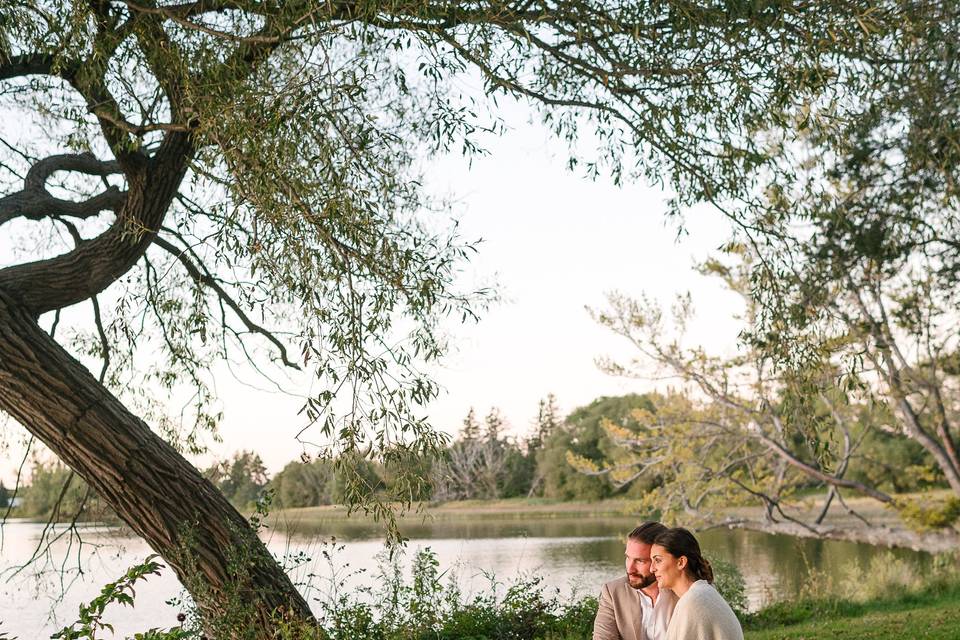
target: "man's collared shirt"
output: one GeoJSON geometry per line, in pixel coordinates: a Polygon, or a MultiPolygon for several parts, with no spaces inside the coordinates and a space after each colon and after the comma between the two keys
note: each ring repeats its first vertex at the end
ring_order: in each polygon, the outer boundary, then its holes
{"type": "Polygon", "coordinates": [[[670,589],[661,589],[655,603],[652,598],[641,590],[634,590],[640,602],[642,614],[641,620],[645,640],[665,640],[667,636],[667,628],[677,601],[675,594],[670,589]]]}

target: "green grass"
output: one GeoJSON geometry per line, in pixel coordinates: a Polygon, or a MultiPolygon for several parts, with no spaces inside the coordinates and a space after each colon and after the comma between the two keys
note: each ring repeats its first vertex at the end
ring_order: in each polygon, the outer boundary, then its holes
{"type": "Polygon", "coordinates": [[[957,640],[960,636],[960,586],[932,586],[923,592],[860,603],[840,600],[827,600],[779,603],[765,609],[745,623],[745,640],[900,640],[906,638],[910,640],[957,640]]]}

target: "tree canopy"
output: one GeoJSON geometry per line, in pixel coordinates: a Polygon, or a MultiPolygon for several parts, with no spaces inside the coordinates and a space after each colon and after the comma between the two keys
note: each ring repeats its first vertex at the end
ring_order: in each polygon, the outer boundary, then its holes
{"type": "MultiPolygon", "coordinates": [[[[721,359],[681,340],[691,302],[681,298],[672,317],[648,301],[615,294],[597,319],[631,341],[642,357],[609,364],[614,373],[635,373],[654,363],[685,381],[691,394],[666,397],[656,413],[640,418],[649,431],[639,439],[612,425],[611,432],[631,453],[599,470],[580,460],[582,470],[629,479],[647,466],[675,479],[650,498],[671,511],[710,521],[723,519],[707,512],[713,496],[737,497],[765,506],[766,517],[753,525],[803,535],[844,536],[934,549],[955,545],[959,481],[956,380],[957,166],[958,59],[956,41],[960,20],[954,3],[877,3],[857,18],[859,28],[823,47],[811,39],[804,68],[823,82],[804,96],[794,92],[758,120],[742,122],[755,137],[755,171],[715,201],[738,225],[733,237],[705,267],[748,299],[741,355],[721,359]],[[936,528],[937,534],[864,528],[852,509],[850,527],[833,527],[823,521],[826,510],[852,492],[880,502],[922,529],[936,528]],[[901,477],[907,468],[912,476],[950,487],[949,495],[914,506],[891,494],[891,487],[918,488],[901,477]],[[794,491],[823,486],[824,510],[784,511],[794,491]],[[877,470],[906,462],[898,483],[877,470]]],[[[728,167],[707,156],[699,162],[731,177],[728,167]]]]}

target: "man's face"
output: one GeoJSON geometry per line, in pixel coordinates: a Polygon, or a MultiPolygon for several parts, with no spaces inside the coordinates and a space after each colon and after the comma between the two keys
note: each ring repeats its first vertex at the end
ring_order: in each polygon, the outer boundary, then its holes
{"type": "Polygon", "coordinates": [[[629,585],[635,589],[643,589],[653,584],[656,580],[651,568],[651,545],[633,540],[628,540],[625,552],[625,564],[629,585]]]}

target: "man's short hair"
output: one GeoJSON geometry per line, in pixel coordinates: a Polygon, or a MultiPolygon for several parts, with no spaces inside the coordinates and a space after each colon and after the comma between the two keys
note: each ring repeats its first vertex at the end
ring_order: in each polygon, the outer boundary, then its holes
{"type": "Polygon", "coordinates": [[[644,544],[652,545],[658,535],[668,530],[667,526],[655,521],[645,521],[631,531],[628,535],[628,540],[638,541],[644,544]]]}

